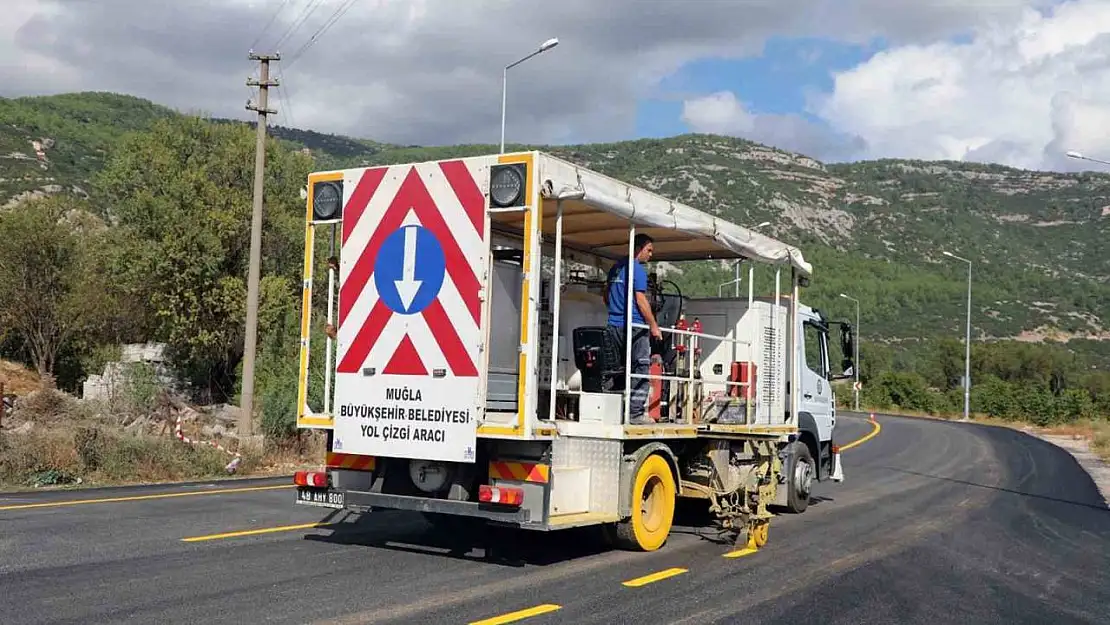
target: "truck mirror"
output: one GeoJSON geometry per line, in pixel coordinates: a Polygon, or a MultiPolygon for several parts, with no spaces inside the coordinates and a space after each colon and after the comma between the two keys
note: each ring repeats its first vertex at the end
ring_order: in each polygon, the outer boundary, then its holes
{"type": "Polygon", "coordinates": [[[841,349],[843,357],[842,362],[843,368],[845,375],[849,375],[849,372],[853,372],[856,365],[854,362],[855,346],[854,330],[848,322],[841,324],[841,349]]]}

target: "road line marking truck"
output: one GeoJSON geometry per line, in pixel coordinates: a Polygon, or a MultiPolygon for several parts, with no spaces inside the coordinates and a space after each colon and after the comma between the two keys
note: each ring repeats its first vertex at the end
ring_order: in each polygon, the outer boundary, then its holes
{"type": "MultiPolygon", "coordinates": [[[[677,497],[703,499],[719,526],[755,548],[766,543],[772,505],[804,512],[813,480],[842,479],[835,441],[835,396],[830,381],[851,377],[852,328],[798,302],[799,287],[808,283],[812,268],[797,248],[659,195],[539,151],[312,173],[308,178],[297,426],[327,430],[326,468],[296,473],[296,504],[357,511],[400,509],[422,512],[434,525],[477,520],[544,532],[599,524],[618,545],[643,551],[661,548],[671,531],[677,497]],[[632,257],[638,233],[652,236],[655,257],[646,291],[663,339],[652,338],[648,373],[632,373],[631,346],[607,335],[606,274],[613,264],[632,257]],[[680,292],[682,262],[706,260],[749,263],[748,298],[695,298],[680,292]],[[310,349],[317,256],[316,232],[330,231],[322,408],[309,406],[310,349]],[[647,423],[631,423],[628,416],[633,380],[648,378],[647,423]],[[775,293],[756,298],[751,285],[753,263],[775,266],[775,293]],[[839,325],[844,374],[831,374],[829,335],[839,325]]],[[[635,323],[623,329],[626,338],[648,327],[635,323]]]]}

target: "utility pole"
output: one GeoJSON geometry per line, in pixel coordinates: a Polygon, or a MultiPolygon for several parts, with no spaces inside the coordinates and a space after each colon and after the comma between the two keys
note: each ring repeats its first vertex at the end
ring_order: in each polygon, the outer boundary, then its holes
{"type": "Polygon", "coordinates": [[[942,251],[942,255],[967,263],[968,267],[967,294],[967,315],[965,341],[965,358],[964,391],[964,413],[961,421],[969,421],[970,391],[971,382],[970,379],[970,343],[971,323],[972,301],[972,261],[968,259],[958,256],[946,251],[942,251]]]}
{"type": "Polygon", "coordinates": [[[258,103],[247,102],[246,108],[258,113],[256,132],[256,151],[250,250],[247,291],[246,322],[244,346],[241,412],[237,429],[241,437],[253,435],[254,383],[258,317],[261,243],[263,211],[267,115],[278,113],[275,109],[268,108],[268,88],[278,86],[278,81],[272,81],[269,74],[270,62],[280,60],[280,54],[258,54],[251,51],[248,59],[260,62],[259,80],[248,79],[247,85],[259,87],[258,103]]]}

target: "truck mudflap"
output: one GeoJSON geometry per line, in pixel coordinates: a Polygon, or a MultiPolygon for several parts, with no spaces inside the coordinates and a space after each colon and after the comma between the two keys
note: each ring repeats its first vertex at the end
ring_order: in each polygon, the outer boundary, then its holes
{"type": "Polygon", "coordinates": [[[485,519],[514,524],[528,524],[531,520],[531,513],[529,509],[477,502],[441,499],[326,488],[298,487],[296,503],[302,505],[366,511],[373,509],[389,509],[441,514],[485,519]]]}

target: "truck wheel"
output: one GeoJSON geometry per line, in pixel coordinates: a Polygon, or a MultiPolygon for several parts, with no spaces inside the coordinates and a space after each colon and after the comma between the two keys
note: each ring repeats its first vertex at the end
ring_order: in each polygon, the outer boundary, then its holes
{"type": "Polygon", "coordinates": [[[676,485],[670,466],[661,455],[653,454],[645,459],[638,468],[632,488],[631,499],[631,518],[616,525],[614,538],[617,545],[627,549],[646,551],[653,551],[660,548],[665,542],[672,526],[676,503],[676,485]]]}
{"type": "Polygon", "coordinates": [[[808,447],[800,441],[796,441],[790,445],[792,458],[786,483],[787,489],[787,509],[793,513],[801,513],[805,511],[809,503],[812,482],[816,467],[808,447]]]}

